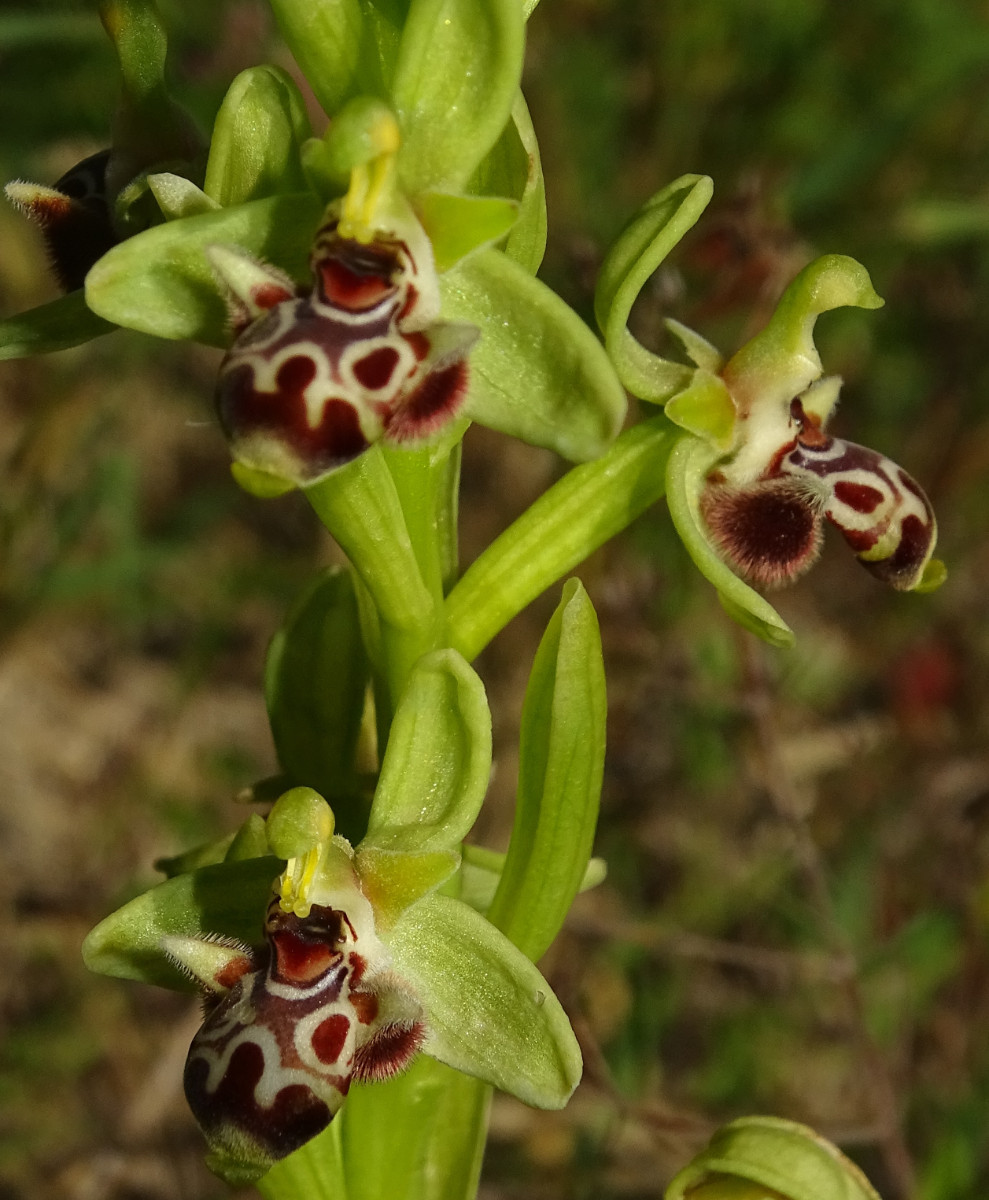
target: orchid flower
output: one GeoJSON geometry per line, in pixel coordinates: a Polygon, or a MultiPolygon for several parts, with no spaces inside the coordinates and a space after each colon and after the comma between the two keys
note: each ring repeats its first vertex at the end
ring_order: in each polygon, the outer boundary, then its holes
{"type": "Polygon", "coordinates": [[[616,369],[628,389],[649,402],[663,404],[666,417],[685,432],[670,455],[666,479],[670,514],[691,556],[716,587],[731,614],[770,640],[788,644],[792,635],[768,603],[743,581],[773,589],[793,581],[813,564],[821,548],[823,523],[835,525],[869,572],[898,590],[932,590],[944,579],[944,565],[932,558],[937,530],[933,509],[922,489],[905,470],[878,452],[832,436],[825,427],[837,404],[841,380],[825,374],[812,335],[818,315],[845,305],[874,309],[882,304],[862,266],[850,258],[829,254],[809,264],[788,286],[767,326],[727,360],[699,334],[672,320],[666,325],[683,346],[693,367],[664,360],[641,345],[626,328],[634,298],[660,261],[699,216],[712,194],[709,179],[688,175],[650,200],[615,244],[603,268],[597,296],[598,317],[616,369]]]}
{"type": "MultiPolygon", "coordinates": [[[[581,1055],[563,1009],[533,962],[553,935],[586,869],[590,837],[570,838],[571,852],[539,845],[539,821],[509,855],[462,859],[461,843],[483,802],[490,770],[490,717],[479,678],[454,651],[440,651],[420,661],[397,713],[365,832],[355,846],[336,832],[333,811],[313,788],[294,787],[277,799],[266,820],[253,815],[234,838],[166,866],[178,873],[105,919],[88,936],[83,954],[93,970],[180,988],[192,981],[205,996],[205,1018],[190,1047],[184,1078],[186,1096],[210,1146],[210,1166],[232,1182],[254,1179],[323,1130],[342,1106],[352,1083],[381,1081],[403,1070],[419,1051],[543,1108],[563,1107],[581,1076],[581,1055]],[[540,896],[546,862],[572,876],[564,898],[540,896]],[[524,912],[507,903],[501,877],[521,896],[524,912]]],[[[603,752],[603,708],[597,702],[588,792],[591,832],[603,752]]],[[[570,765],[570,790],[559,801],[575,805],[573,765],[587,750],[560,747],[570,765]]],[[[543,765],[554,763],[558,731],[538,754],[543,765]]],[[[570,613],[587,611],[586,596],[570,591],[570,613]]],[[[573,648],[574,665],[591,650],[584,636],[573,648]]],[[[559,646],[554,641],[546,675],[541,686],[552,679],[559,646]]],[[[574,727],[585,748],[588,734],[574,727]]],[[[603,690],[596,677],[590,695],[603,690]]]]}

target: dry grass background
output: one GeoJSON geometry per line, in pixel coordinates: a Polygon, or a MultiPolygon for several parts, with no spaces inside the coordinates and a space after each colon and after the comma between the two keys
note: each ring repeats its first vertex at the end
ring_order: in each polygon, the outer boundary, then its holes
{"type": "MultiPolygon", "coordinates": [[[[873,108],[862,101],[863,167],[837,153],[858,128],[837,101],[842,48],[883,32],[880,0],[838,19],[808,4],[756,7],[763,39],[742,37],[726,5],[546,3],[533,23],[528,86],[547,161],[553,235],[545,274],[585,313],[606,241],[635,204],[682,169],[710,170],[724,199],[636,313],[644,338],[672,311],[729,346],[812,251],[840,249],[861,255],[888,301],[886,313],[826,324],[824,359],[850,381],[840,432],[887,450],[928,486],[939,513],[950,582],[929,599],[888,595],[832,543],[819,568],[779,601],[799,645],[787,655],[766,649],[728,623],[656,509],[580,570],[601,617],[609,679],[609,754],[598,848],[611,865],[607,884],[580,899],[544,966],[571,1014],[585,1051],[585,1081],[563,1114],[539,1114],[499,1097],[482,1191],[485,1200],[653,1197],[719,1121],[750,1111],[802,1119],[844,1144],[890,1200],[975,1200],[989,1193],[989,751],[986,355],[987,265],[983,243],[898,240],[891,215],[945,189],[983,204],[988,102],[962,66],[891,143],[879,144],[894,85],[864,52],[848,71],[880,73],[873,108]]],[[[295,592],[334,552],[296,496],[263,504],[235,492],[209,406],[216,355],[121,333],[48,359],[5,364],[0,375],[0,950],[0,1200],[207,1200],[227,1193],[200,1165],[201,1142],[181,1098],[181,1063],[197,1017],[187,998],[88,976],[78,960],[81,937],[109,909],[153,881],[152,860],[225,831],[244,816],[231,797],[273,766],[259,683],[266,644],[295,592]]],[[[463,548],[466,562],[562,469],[549,455],[472,429],[465,445],[463,548]]],[[[503,846],[511,820],[517,724],[527,669],[556,592],[518,619],[478,661],[495,714],[496,772],[476,838],[503,846]]],[[[259,5],[219,7],[225,37],[185,44],[176,66],[205,98],[247,62],[271,56],[259,5]]],[[[11,313],[47,297],[40,250],[10,212],[0,212],[0,305],[11,313]]],[[[919,1],[897,11],[913,42],[891,44],[887,58],[920,62],[926,28],[963,20],[985,38],[986,17],[974,3],[931,14],[919,1]]],[[[95,146],[80,132],[7,153],[12,173],[58,171],[95,146]]],[[[172,20],[207,21],[176,2],[172,20]]]]}

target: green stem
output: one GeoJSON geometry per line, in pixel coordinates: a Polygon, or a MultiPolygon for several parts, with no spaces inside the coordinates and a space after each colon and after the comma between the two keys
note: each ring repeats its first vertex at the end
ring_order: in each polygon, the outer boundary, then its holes
{"type": "Polygon", "coordinates": [[[471,661],[505,625],[551,584],[567,573],[664,495],[666,462],[678,432],[662,414],[627,429],[598,460],[575,467],[541,497],[477,558],[448,596],[446,607],[448,643],[471,661]]]}
{"type": "Polygon", "coordinates": [[[397,704],[409,672],[420,656],[437,646],[443,617],[438,591],[426,584],[406,521],[402,501],[381,449],[376,445],[356,460],[305,491],[317,515],[347,555],[373,601],[380,621],[380,658],[377,666],[386,678],[392,705],[397,704]]]}

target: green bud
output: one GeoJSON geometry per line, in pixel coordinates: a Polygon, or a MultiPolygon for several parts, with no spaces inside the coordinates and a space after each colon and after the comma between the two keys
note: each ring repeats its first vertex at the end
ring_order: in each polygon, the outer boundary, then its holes
{"type": "Polygon", "coordinates": [[[881,1200],[861,1170],[833,1145],[810,1128],[784,1119],[769,1117],[746,1117],[732,1122],[716,1132],[707,1147],[669,1183],[664,1200],[881,1200]]]}

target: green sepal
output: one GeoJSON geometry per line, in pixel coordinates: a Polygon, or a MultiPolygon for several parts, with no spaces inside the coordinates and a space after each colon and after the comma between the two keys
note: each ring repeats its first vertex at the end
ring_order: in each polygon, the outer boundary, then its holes
{"type": "Polygon", "coordinates": [[[215,119],[204,183],[204,192],[224,208],[277,194],[305,191],[307,184],[300,157],[300,146],[312,134],[303,98],[291,76],[279,66],[262,65],[245,69],[231,83],[215,119]]]}
{"type": "Polygon", "coordinates": [[[524,21],[518,0],[413,0],[404,26],[390,92],[403,130],[398,169],[405,189],[411,196],[429,189],[460,190],[499,137],[508,121],[521,75],[524,44],[524,21]]]}
{"type": "Polygon", "coordinates": [[[537,140],[523,95],[520,90],[516,95],[510,120],[490,152],[480,164],[467,185],[467,190],[473,194],[506,196],[518,201],[517,218],[502,248],[505,254],[531,274],[535,274],[541,263],[545,250],[547,231],[545,185],[537,140]]]}
{"type": "Polygon", "coordinates": [[[432,244],[437,272],[445,272],[466,256],[482,247],[505,237],[516,220],[519,205],[514,201],[493,196],[463,196],[437,192],[427,192],[416,197],[416,212],[432,244]]]}
{"type": "Polygon", "coordinates": [[[284,863],[273,856],[207,866],[171,879],[146,891],[100,922],[86,937],[81,951],[87,967],[97,973],[140,981],[179,990],[193,990],[192,984],[165,956],[160,947],[161,937],[167,933],[196,937],[211,934],[227,935],[252,944],[261,944],[263,920],[273,883],[284,863]]]}
{"type": "Polygon", "coordinates": [[[87,305],[83,291],[74,291],[37,307],[0,321],[0,360],[43,354],[77,346],[113,331],[117,326],[96,315],[87,305]]]}
{"type": "Polygon", "coordinates": [[[363,831],[364,808],[357,809],[358,784],[355,759],[371,670],[361,640],[357,605],[350,571],[335,567],[323,572],[299,598],[270,644],[265,669],[265,699],[279,763],[292,781],[309,786],[325,797],[333,808],[344,834],[355,841],[363,831]]]}
{"type": "Polygon", "coordinates": [[[371,32],[365,25],[365,3],[360,0],[308,0],[303,5],[296,0],[271,0],[271,8],[283,37],[325,112],[332,116],[358,91],[379,91],[381,79],[368,78],[368,68],[374,62],[361,56],[369,55],[368,36],[371,32]]]}
{"type": "Polygon", "coordinates": [[[664,494],[667,459],[674,441],[675,427],[661,414],[625,430],[599,459],[573,468],[539,498],[474,561],[446,599],[448,639],[470,662],[513,617],[546,589],[628,525],[664,494]]]}
{"type": "Polygon", "coordinates": [[[761,1200],[769,1188],[784,1200],[881,1200],[862,1171],[833,1145],[810,1128],[785,1119],[770,1117],[744,1117],[717,1130],[706,1148],[672,1180],[664,1194],[666,1200],[761,1200]],[[723,1180],[741,1180],[756,1185],[747,1192],[718,1190],[723,1180]]]}
{"type": "Polygon", "coordinates": [[[322,202],[310,193],[272,197],[158,226],[132,237],[110,250],[89,272],[86,282],[86,302],[95,313],[120,325],[168,339],[188,339],[224,347],[230,340],[224,296],[203,250],[212,243],[228,243],[277,266],[296,279],[307,279],[310,244],[323,212],[322,202]]]}
{"type": "Polygon", "coordinates": [[[692,372],[688,367],[664,359],[643,347],[627,328],[629,315],[636,298],[659,265],[699,218],[712,197],[713,185],[708,176],[684,175],[652,197],[635,216],[610,249],[601,269],[595,297],[595,312],[608,352],[625,387],[635,395],[650,402],[663,403],[688,383],[692,372]]]}
{"type": "Polygon", "coordinates": [[[537,1108],[563,1108],[581,1078],[580,1050],[561,1005],[535,965],[486,920],[462,902],[442,895],[429,895],[407,910],[390,935],[389,944],[396,972],[415,988],[426,1010],[429,1031],[423,1050],[446,1064],[492,1084],[537,1108]]]}
{"type": "Polygon", "coordinates": [[[192,181],[179,174],[160,171],[146,176],[146,183],[166,221],[178,220],[214,211],[220,206],[192,181]]]}
{"type": "Polygon", "coordinates": [[[165,78],[167,39],[163,23],[153,0],[101,0],[100,17],[117,54],[122,80],[120,99],[113,123],[113,151],[107,170],[107,194],[112,197],[140,173],[155,164],[176,161],[190,162],[198,155],[201,142],[198,131],[188,114],[169,96],[165,78]]]}
{"type": "Polygon", "coordinates": [[[485,250],[466,259],[440,278],[444,318],[478,325],[483,336],[470,355],[471,384],[466,407],[467,415],[481,423],[534,445],[550,448],[573,462],[597,458],[621,430],[627,406],[625,394],[601,344],[573,310],[551,290],[499,250],[485,250]]]}
{"type": "Polygon", "coordinates": [[[669,458],[667,469],[667,501],[672,521],[688,553],[700,571],[717,589],[722,605],[733,620],[772,645],[783,648],[791,647],[795,640],[792,632],[773,607],[735,574],[719,556],[710,539],[700,512],[700,497],[707,474],[719,457],[718,450],[702,439],[685,434],[677,441],[669,458]]]}
{"type": "Polygon", "coordinates": [[[519,776],[514,827],[501,880],[487,918],[534,962],[540,958],[556,936],[587,869],[597,820],[604,763],[607,709],[605,678],[598,622],[591,602],[579,580],[572,579],[564,586],[563,597],[540,642],[526,691],[521,720],[519,776]]]}
{"type": "Polygon", "coordinates": [[[453,850],[458,847],[476,820],[489,782],[491,759],[491,720],[483,686],[477,675],[454,650],[441,650],[423,657],[412,672],[393,721],[362,848],[375,848],[419,854],[453,850]]]}
{"type": "MultiPolygon", "coordinates": [[[[465,844],[463,848],[457,897],[485,916],[497,891],[507,854],[472,844],[465,844]]],[[[607,876],[607,866],[604,859],[595,856],[589,860],[578,889],[582,892],[592,889],[604,881],[607,876]]]]}
{"type": "Polygon", "coordinates": [[[812,338],[817,316],[839,307],[880,308],[884,303],[873,288],[867,270],[855,260],[843,255],[825,255],[808,264],[787,287],[767,325],[732,356],[724,367],[723,377],[738,406],[743,410],[756,399],[762,408],[773,404],[786,405],[822,375],[822,364],[812,338]]]}

